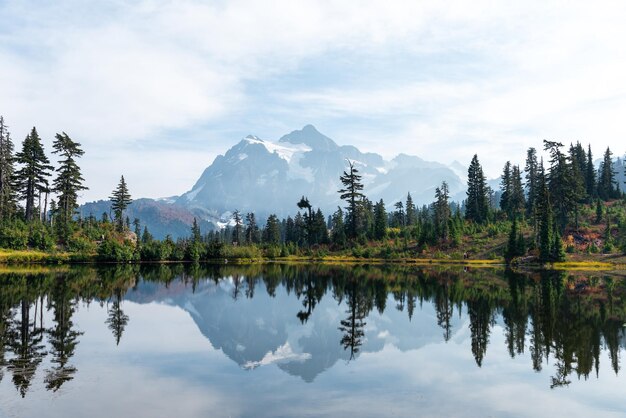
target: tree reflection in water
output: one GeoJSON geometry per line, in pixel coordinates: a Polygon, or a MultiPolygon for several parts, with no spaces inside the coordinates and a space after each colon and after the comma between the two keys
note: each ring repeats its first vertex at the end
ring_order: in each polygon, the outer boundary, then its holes
{"type": "Polygon", "coordinates": [[[273,299],[281,289],[290,297],[298,298],[300,308],[292,314],[305,326],[316,314],[316,309],[329,292],[344,314],[336,319],[340,335],[336,342],[347,354],[350,360],[356,359],[368,340],[368,318],[374,311],[382,316],[388,308],[388,300],[393,299],[393,309],[406,313],[408,321],[423,304],[433,304],[436,324],[442,329],[442,340],[448,342],[456,332],[453,319],[464,315],[469,320],[470,348],[476,364],[481,368],[488,356],[490,337],[497,319],[503,324],[507,351],[512,358],[528,352],[533,370],[539,371],[550,362],[555,373],[550,378],[550,388],[568,385],[574,376],[586,379],[593,374],[598,375],[600,353],[606,349],[614,374],[620,372],[620,354],[626,340],[623,324],[626,320],[626,286],[622,278],[607,274],[602,276],[584,273],[540,272],[520,273],[495,269],[464,271],[459,269],[427,270],[412,266],[378,266],[356,265],[345,266],[290,264],[239,266],[195,265],[162,265],[42,269],[40,273],[14,271],[0,274],[0,381],[9,374],[19,394],[25,397],[39,368],[44,369],[43,381],[47,390],[56,391],[73,379],[79,372],[72,362],[83,332],[78,331],[73,318],[81,304],[98,303],[107,306],[106,326],[111,330],[115,344],[119,346],[129,320],[122,308],[127,292],[145,283],[165,294],[178,290],[193,292],[201,285],[220,285],[224,280],[229,283],[230,303],[238,304],[253,298],[264,290],[273,299]],[[44,309],[48,320],[52,323],[44,325],[44,309]]]}

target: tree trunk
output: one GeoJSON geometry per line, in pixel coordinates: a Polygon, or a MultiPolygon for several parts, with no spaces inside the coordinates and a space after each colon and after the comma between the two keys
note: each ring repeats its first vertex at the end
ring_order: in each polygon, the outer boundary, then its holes
{"type": "Polygon", "coordinates": [[[44,207],[44,222],[48,223],[47,222],[48,220],[47,213],[48,195],[48,191],[46,191],[44,207]]]}

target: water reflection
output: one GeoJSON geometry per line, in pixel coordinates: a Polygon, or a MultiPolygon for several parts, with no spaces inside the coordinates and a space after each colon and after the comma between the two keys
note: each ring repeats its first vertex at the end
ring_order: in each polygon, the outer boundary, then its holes
{"type": "Polygon", "coordinates": [[[131,318],[124,311],[124,300],[139,303],[159,302],[178,306],[188,312],[202,334],[218,349],[244,369],[253,369],[273,362],[282,370],[310,382],[340,360],[353,361],[364,351],[373,352],[383,349],[385,335],[392,333],[399,350],[416,349],[433,340],[448,341],[468,322],[471,352],[478,368],[484,365],[495,324],[503,326],[508,354],[514,358],[529,352],[533,370],[540,372],[545,364],[552,363],[550,387],[568,386],[574,376],[580,379],[599,374],[601,352],[607,351],[614,373],[620,372],[620,352],[625,345],[626,289],[621,276],[554,272],[519,273],[500,270],[426,270],[411,266],[342,266],[273,264],[248,266],[154,265],[145,266],[81,267],[0,274],[0,381],[9,375],[21,398],[26,396],[35,377],[41,375],[46,389],[55,392],[81,372],[71,361],[80,347],[80,338],[91,329],[78,330],[72,318],[78,310],[93,303],[107,311],[103,326],[109,329],[116,346],[123,345],[125,332],[131,318]],[[393,312],[401,313],[416,326],[409,328],[393,312]],[[434,311],[434,316],[419,315],[427,306],[434,311]],[[431,330],[431,325],[438,329],[436,336],[431,330]]]}

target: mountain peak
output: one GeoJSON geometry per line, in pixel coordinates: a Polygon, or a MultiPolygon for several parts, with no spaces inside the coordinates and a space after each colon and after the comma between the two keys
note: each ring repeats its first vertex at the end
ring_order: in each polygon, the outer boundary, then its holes
{"type": "Polygon", "coordinates": [[[280,138],[279,143],[303,144],[309,146],[312,150],[325,151],[332,151],[337,149],[338,145],[333,140],[319,132],[313,125],[307,124],[300,130],[296,130],[280,138]]]}

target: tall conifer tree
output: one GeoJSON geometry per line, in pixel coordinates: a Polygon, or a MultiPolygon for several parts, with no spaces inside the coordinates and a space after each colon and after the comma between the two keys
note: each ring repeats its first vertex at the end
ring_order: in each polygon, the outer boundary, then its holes
{"type": "Polygon", "coordinates": [[[56,170],[58,174],[53,183],[52,191],[58,194],[58,220],[57,225],[67,225],[71,222],[74,212],[78,206],[77,201],[79,192],[88,188],[84,186],[84,179],[82,176],[81,170],[76,161],[76,159],[82,156],[84,152],[80,147],[79,143],[75,142],[64,132],[61,134],[57,134],[53,146],[53,153],[60,156],[59,166],[56,170]]]}
{"type": "Polygon", "coordinates": [[[468,170],[468,185],[466,207],[465,215],[466,219],[479,223],[484,223],[488,218],[489,202],[488,189],[484,173],[476,155],[474,155],[468,170]]]}
{"type": "Polygon", "coordinates": [[[124,212],[127,208],[132,202],[132,200],[126,183],[123,174],[117,187],[113,192],[110,198],[112,202],[112,209],[114,214],[114,218],[117,226],[118,231],[123,231],[124,227],[124,212]]]}
{"type": "Polygon", "coordinates": [[[348,232],[348,236],[353,239],[357,237],[359,230],[359,226],[361,219],[361,204],[364,197],[365,197],[362,192],[363,188],[362,180],[362,176],[358,174],[359,172],[355,167],[353,162],[348,160],[349,167],[348,171],[344,171],[340,178],[343,188],[339,190],[340,198],[347,202],[348,222],[349,227],[348,232]]]}
{"type": "Polygon", "coordinates": [[[53,168],[45,154],[41,140],[34,126],[29,135],[28,134],[22,144],[22,150],[16,154],[16,160],[21,166],[16,172],[17,186],[20,194],[20,198],[25,199],[25,217],[28,222],[34,219],[35,199],[39,197],[42,191],[48,190],[48,179],[50,172],[53,168]]]}
{"type": "Polygon", "coordinates": [[[0,114],[0,220],[7,220],[13,215],[16,209],[16,197],[14,183],[14,164],[13,145],[8,128],[4,121],[4,119],[0,114]]]}

